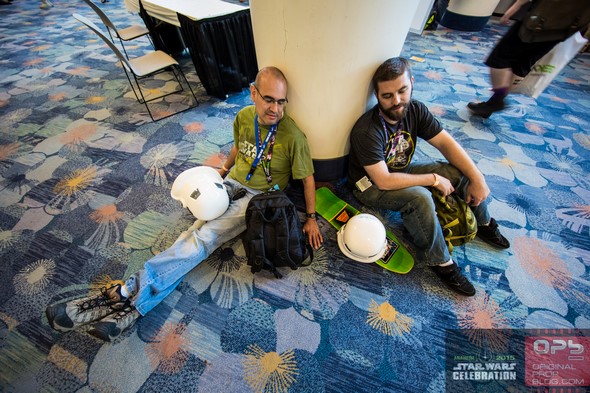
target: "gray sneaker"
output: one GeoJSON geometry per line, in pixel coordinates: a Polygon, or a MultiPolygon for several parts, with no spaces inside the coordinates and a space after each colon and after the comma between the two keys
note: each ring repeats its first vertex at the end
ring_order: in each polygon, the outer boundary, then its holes
{"type": "Polygon", "coordinates": [[[50,325],[54,329],[61,332],[66,332],[81,326],[103,318],[119,309],[124,308],[128,300],[121,295],[121,285],[116,284],[108,288],[102,288],[99,294],[92,296],[75,299],[68,302],[64,302],[46,307],[46,315],[50,325]]]}
{"type": "Polygon", "coordinates": [[[111,341],[120,335],[122,331],[133,325],[133,324],[141,315],[134,306],[130,306],[130,305],[92,324],[87,332],[93,336],[109,342],[111,341]]]}

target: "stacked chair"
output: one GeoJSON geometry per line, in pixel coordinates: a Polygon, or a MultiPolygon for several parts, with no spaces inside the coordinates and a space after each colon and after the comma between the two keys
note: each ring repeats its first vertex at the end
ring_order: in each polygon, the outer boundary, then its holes
{"type": "Polygon", "coordinates": [[[126,50],[124,46],[124,42],[131,41],[140,37],[147,37],[154,48],[153,43],[150,38],[148,29],[144,26],[140,25],[133,25],[125,28],[119,29],[116,26],[100,7],[99,7],[91,0],[84,0],[100,18],[103,23],[106,27],[112,41],[114,42],[113,35],[118,38],[127,57],[126,50]]]}
{"type": "MultiPolygon", "coordinates": [[[[99,10],[98,16],[103,15],[106,19],[101,18],[109,31],[110,39],[105,34],[97,25],[87,18],[74,12],[73,17],[88,27],[102,39],[118,58],[122,65],[130,85],[139,103],[144,104],[152,121],[160,120],[195,107],[200,105],[187,79],[178,62],[168,54],[159,50],[155,50],[141,56],[130,58],[124,49],[124,55],[114,43],[113,36],[110,32],[112,30],[119,39],[123,47],[123,41],[131,40],[132,32],[138,34],[142,31],[140,26],[118,30],[106,15],[90,0],[84,0],[95,10],[99,10]],[[148,105],[149,102],[162,98],[166,96],[184,91],[182,84],[183,80],[190,91],[194,100],[193,104],[178,112],[169,114],[155,119],[148,105]],[[145,97],[140,84],[140,80],[152,77],[157,74],[168,71],[172,72],[179,86],[177,90],[148,99],[145,97]]],[[[136,38],[147,34],[147,29],[144,28],[146,33],[134,36],[136,38]]]]}

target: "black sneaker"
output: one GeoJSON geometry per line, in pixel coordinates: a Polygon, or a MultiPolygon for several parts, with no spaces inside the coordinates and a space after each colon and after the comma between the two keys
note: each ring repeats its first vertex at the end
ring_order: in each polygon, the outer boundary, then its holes
{"type": "Polygon", "coordinates": [[[134,306],[128,306],[112,314],[91,325],[87,332],[93,336],[109,342],[119,336],[122,332],[133,324],[141,315],[134,306]]]}
{"type": "Polygon", "coordinates": [[[474,287],[466,277],[465,277],[456,263],[451,264],[453,265],[445,266],[431,266],[431,268],[440,279],[450,288],[456,292],[466,296],[474,296],[476,292],[474,287]]]}
{"type": "Polygon", "coordinates": [[[473,102],[468,103],[468,107],[470,111],[474,114],[483,118],[488,118],[495,112],[503,110],[505,108],[505,104],[503,100],[502,101],[490,102],[491,101],[477,103],[473,102]]]}
{"type": "Polygon", "coordinates": [[[125,306],[127,299],[121,295],[121,285],[116,284],[107,288],[102,288],[101,293],[96,295],[72,300],[68,302],[64,302],[46,307],[46,313],[50,326],[57,331],[66,332],[81,326],[103,318],[108,315],[125,306]]]}
{"type": "Polygon", "coordinates": [[[509,241],[501,234],[497,223],[494,218],[491,218],[490,223],[484,226],[478,226],[477,235],[480,239],[494,246],[499,248],[506,249],[510,247],[509,241]]]}

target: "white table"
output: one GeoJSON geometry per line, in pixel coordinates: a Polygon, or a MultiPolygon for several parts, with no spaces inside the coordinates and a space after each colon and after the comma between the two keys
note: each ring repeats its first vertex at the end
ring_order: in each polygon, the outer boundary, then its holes
{"type": "Polygon", "coordinates": [[[177,17],[177,13],[184,15],[195,21],[229,15],[249,8],[248,6],[235,4],[220,0],[142,0],[142,4],[148,14],[158,19],[179,27],[180,23],[177,17]]]}
{"type": "Polygon", "coordinates": [[[209,95],[224,99],[229,92],[239,92],[254,80],[258,70],[249,6],[221,0],[141,0],[140,7],[140,14],[144,20],[156,46],[160,43],[163,48],[178,49],[178,40],[182,42],[182,48],[188,48],[198,76],[209,95]],[[180,40],[177,34],[159,34],[157,30],[162,29],[161,20],[169,32],[169,28],[180,30],[180,40]],[[176,35],[176,41],[172,36],[176,35]]]}

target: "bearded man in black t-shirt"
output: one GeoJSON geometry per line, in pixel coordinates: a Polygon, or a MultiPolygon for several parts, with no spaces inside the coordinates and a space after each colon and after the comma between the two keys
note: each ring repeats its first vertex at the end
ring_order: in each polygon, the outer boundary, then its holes
{"type": "Polygon", "coordinates": [[[483,175],[465,151],[430,112],[424,104],[411,98],[414,81],[408,59],[398,58],[387,59],[375,72],[372,82],[378,104],[359,118],[351,131],[348,179],[356,198],[367,206],[401,212],[404,226],[416,247],[416,260],[419,265],[428,266],[451,288],[461,294],[473,297],[475,289],[451,257],[436,215],[434,202],[428,187],[436,188],[445,195],[456,192],[471,206],[478,223],[478,237],[499,248],[507,248],[511,245],[500,232],[497,223],[489,214],[486,201],[490,191],[483,175]],[[419,137],[440,151],[447,161],[420,164],[411,162],[419,137]]]}

